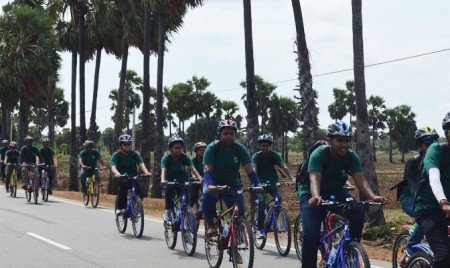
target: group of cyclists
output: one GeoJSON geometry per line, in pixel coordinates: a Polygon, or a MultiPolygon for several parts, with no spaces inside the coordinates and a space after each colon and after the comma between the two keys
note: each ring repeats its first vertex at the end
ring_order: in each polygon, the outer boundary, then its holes
{"type": "MultiPolygon", "coordinates": [[[[218,200],[217,185],[226,185],[238,192],[237,203],[239,211],[245,212],[244,199],[241,190],[240,166],[248,176],[251,186],[258,187],[261,183],[274,184],[278,183],[277,167],[285,172],[291,182],[296,180],[277,152],[272,150],[273,138],[268,133],[258,137],[261,150],[251,157],[245,146],[237,141],[237,123],[229,118],[218,123],[216,140],[210,143],[198,142],[194,145],[195,156],[191,158],[184,153],[185,141],[177,135],[170,137],[168,144],[169,153],[161,159],[161,185],[165,190],[165,210],[163,215],[164,221],[170,221],[173,197],[180,190],[167,183],[174,181],[183,183],[191,179],[202,181],[202,185],[194,184],[190,191],[190,205],[201,203],[198,213],[204,216],[207,236],[214,236],[218,231],[212,220],[216,215],[216,204],[218,200]]],[[[448,267],[450,260],[450,247],[448,239],[448,218],[450,214],[450,151],[450,111],[444,118],[442,124],[447,142],[439,145],[437,131],[429,126],[417,130],[414,137],[419,148],[419,154],[408,161],[405,168],[404,180],[395,186],[398,190],[398,197],[404,211],[416,219],[418,226],[408,243],[407,250],[409,255],[413,255],[412,246],[422,240],[425,236],[434,254],[434,267],[448,267]]],[[[353,134],[350,126],[340,120],[330,124],[327,129],[328,144],[321,145],[310,154],[308,162],[308,179],[298,182],[298,194],[303,230],[303,241],[309,241],[302,245],[302,267],[317,267],[317,254],[321,233],[321,223],[326,215],[326,208],[320,206],[321,200],[333,199],[340,202],[348,201],[351,195],[345,188],[349,174],[353,179],[356,187],[369,199],[383,204],[387,201],[385,197],[378,195],[373,192],[364,176],[360,158],[351,148],[353,134]]],[[[0,151],[2,163],[2,177],[8,190],[12,164],[22,163],[22,176],[23,188],[27,190],[27,163],[36,163],[37,159],[46,166],[56,168],[57,160],[47,138],[43,140],[41,150],[33,145],[33,137],[27,136],[23,147],[17,151],[17,143],[13,141],[3,140],[0,151]]],[[[118,216],[125,211],[128,190],[131,186],[128,180],[121,179],[124,174],[131,176],[142,174],[151,176],[141,157],[131,149],[131,135],[124,134],[119,137],[120,149],[111,156],[110,165],[113,177],[120,180],[115,212],[118,216]]],[[[100,181],[97,166],[97,161],[106,166],[93,141],[87,140],[79,156],[82,191],[86,195],[86,178],[94,172],[96,179],[100,181]]],[[[350,214],[350,234],[356,242],[361,239],[364,224],[365,212],[362,206],[354,205],[350,214]]],[[[265,204],[261,194],[257,194],[259,205],[256,240],[266,237],[263,224],[265,204]]],[[[235,204],[234,197],[224,195],[223,199],[228,208],[235,204]]],[[[281,197],[274,186],[268,193],[273,196],[277,195],[281,204],[281,197]]],[[[136,190],[142,199],[143,192],[137,182],[136,190]]],[[[51,186],[53,178],[49,173],[51,186]]],[[[334,213],[341,214],[338,208],[334,213]]]]}
{"type": "Polygon", "coordinates": [[[50,146],[50,141],[48,138],[44,138],[42,142],[42,148],[39,149],[38,147],[34,145],[34,139],[30,136],[26,136],[24,140],[24,144],[18,151],[18,145],[16,141],[2,140],[2,148],[0,149],[1,163],[1,171],[2,179],[5,184],[6,192],[10,192],[10,179],[14,168],[18,176],[23,184],[22,188],[28,192],[31,188],[29,184],[28,173],[31,169],[34,173],[34,179],[38,180],[42,169],[47,169],[49,184],[48,192],[52,195],[53,175],[53,168],[57,168],[58,162],[54,151],[50,146]],[[34,165],[39,163],[41,166],[34,165]]]}

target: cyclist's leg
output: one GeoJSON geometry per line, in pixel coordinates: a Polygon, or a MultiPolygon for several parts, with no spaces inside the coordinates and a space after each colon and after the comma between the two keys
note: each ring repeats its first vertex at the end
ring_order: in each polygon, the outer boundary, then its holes
{"type": "MultiPolygon", "coordinates": [[[[417,224],[414,230],[411,235],[406,247],[409,255],[413,254],[412,247],[412,246],[417,244],[420,243],[424,235],[421,226],[417,224]]],[[[410,216],[414,218],[416,218],[416,214],[414,210],[414,201],[412,196],[409,196],[409,197],[402,201],[402,208],[405,213],[410,216]]]]}
{"type": "MultiPolygon", "coordinates": [[[[1,166],[1,170],[2,180],[5,181],[6,176],[5,172],[5,168],[6,166],[2,161],[1,166]]],[[[4,161],[4,160],[5,159],[1,160],[4,161]]]]}
{"type": "MultiPolygon", "coordinates": [[[[350,231],[350,236],[354,239],[359,242],[361,240],[365,217],[365,211],[363,205],[357,204],[351,208],[349,221],[350,231]]],[[[353,198],[354,202],[356,202],[356,199],[348,193],[346,189],[342,189],[335,193],[335,200],[341,202],[346,202],[347,197],[353,198]]],[[[339,209],[331,209],[336,213],[342,215],[342,211],[339,209]]]]}
{"type": "Polygon", "coordinates": [[[417,220],[419,224],[422,228],[432,251],[433,251],[434,255],[434,260],[433,267],[438,268],[447,267],[450,262],[450,247],[448,237],[448,228],[447,226],[448,222],[444,214],[441,209],[437,208],[423,211],[418,216],[417,220]]]}
{"type": "Polygon", "coordinates": [[[95,179],[99,185],[100,183],[100,177],[98,169],[96,169],[95,171],[94,169],[95,179]]]}
{"type": "Polygon", "coordinates": [[[86,194],[87,190],[86,179],[88,176],[88,174],[86,170],[85,169],[81,169],[80,179],[82,188],[82,193],[85,194],[86,194]]]}
{"type": "Polygon", "coordinates": [[[175,193],[174,189],[175,188],[170,185],[167,185],[165,191],[165,210],[167,211],[171,211],[169,210],[173,209],[174,204],[173,199],[175,193]]]}
{"type": "Polygon", "coordinates": [[[48,182],[48,187],[49,191],[51,191],[53,184],[53,174],[52,170],[53,172],[52,168],[48,168],[47,170],[48,182]]]}
{"type": "Polygon", "coordinates": [[[38,182],[39,182],[38,185],[40,185],[40,174],[38,169],[36,166],[34,169],[34,180],[38,182]]]}
{"type": "Polygon", "coordinates": [[[263,194],[259,194],[257,195],[258,203],[258,219],[257,226],[259,230],[265,229],[264,228],[264,223],[265,215],[264,210],[265,212],[266,204],[265,199],[263,194]]]}
{"type": "Polygon", "coordinates": [[[119,186],[117,200],[117,205],[116,209],[120,209],[121,210],[126,209],[127,203],[127,196],[128,190],[130,186],[128,180],[124,179],[121,179],[119,182],[119,186]]]}
{"type": "MultiPolygon", "coordinates": [[[[135,189],[136,193],[141,199],[141,201],[144,197],[144,196],[141,185],[137,179],[135,182],[135,189]]],[[[130,183],[130,187],[132,186],[130,183]]]]}
{"type": "Polygon", "coordinates": [[[203,186],[203,200],[202,204],[203,208],[204,216],[206,223],[210,225],[210,227],[213,223],[213,220],[216,214],[215,209],[216,204],[218,200],[217,194],[210,191],[209,190],[206,183],[203,186]]]}
{"type": "Polygon", "coordinates": [[[190,205],[192,207],[194,207],[194,204],[196,204],[199,198],[199,191],[200,185],[198,184],[192,184],[189,189],[190,205]]]}
{"type": "Polygon", "coordinates": [[[23,184],[23,188],[26,189],[28,185],[28,167],[24,166],[23,168],[22,166],[21,173],[22,174],[21,179],[23,184]]]}
{"type": "Polygon", "coordinates": [[[5,188],[8,190],[9,189],[10,179],[12,171],[13,166],[6,166],[5,171],[5,188]]]}
{"type": "Polygon", "coordinates": [[[275,197],[276,194],[278,197],[278,202],[281,206],[282,201],[282,197],[279,193],[277,188],[275,187],[271,187],[267,189],[267,192],[273,197],[275,197]]]}
{"type": "Polygon", "coordinates": [[[302,220],[303,230],[303,240],[308,242],[301,245],[302,257],[302,267],[316,267],[317,261],[317,255],[320,239],[320,235],[321,223],[324,218],[325,214],[325,209],[322,207],[309,207],[309,201],[312,195],[306,194],[300,197],[301,216],[302,220]]]}
{"type": "MultiPolygon", "coordinates": [[[[242,192],[237,195],[237,203],[239,211],[239,215],[242,216],[246,215],[245,214],[245,207],[244,200],[242,192]]],[[[224,194],[224,195],[223,199],[227,207],[229,208],[234,205],[234,196],[231,194],[224,194]]]]}

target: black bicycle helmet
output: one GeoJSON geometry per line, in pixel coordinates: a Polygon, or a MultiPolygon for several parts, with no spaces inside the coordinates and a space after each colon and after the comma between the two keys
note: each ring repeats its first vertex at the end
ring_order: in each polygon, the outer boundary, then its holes
{"type": "Polygon", "coordinates": [[[416,130],[416,132],[414,135],[414,139],[416,142],[417,143],[421,143],[425,141],[433,141],[439,139],[439,135],[437,133],[435,129],[428,126],[426,126],[416,130]]]}
{"type": "Polygon", "coordinates": [[[447,130],[450,129],[450,112],[448,112],[444,118],[442,122],[442,126],[443,130],[447,130]]]}
{"type": "Polygon", "coordinates": [[[206,148],[207,146],[207,144],[203,142],[197,142],[196,144],[195,142],[194,148],[194,152],[195,152],[199,151],[197,150],[201,148],[206,148]]]}
{"type": "Polygon", "coordinates": [[[119,139],[119,143],[121,144],[125,142],[131,142],[132,140],[132,139],[131,135],[127,134],[123,134],[121,135],[120,135],[119,139]]]}
{"type": "Polygon", "coordinates": [[[218,127],[217,129],[219,133],[220,133],[222,129],[226,128],[226,127],[234,129],[236,132],[237,130],[237,126],[236,122],[230,119],[226,119],[219,122],[218,127]]]}
{"type": "Polygon", "coordinates": [[[184,145],[184,140],[180,137],[178,135],[174,135],[169,139],[168,144],[169,149],[173,148],[171,147],[176,143],[180,143],[183,147],[184,145]]]}
{"type": "Polygon", "coordinates": [[[258,141],[261,145],[262,142],[267,142],[271,144],[273,143],[273,137],[269,134],[263,134],[258,137],[258,141]]]}
{"type": "Polygon", "coordinates": [[[352,137],[352,133],[351,126],[349,126],[344,122],[339,120],[329,125],[327,129],[327,137],[334,137],[338,136],[347,137],[352,137]]]}

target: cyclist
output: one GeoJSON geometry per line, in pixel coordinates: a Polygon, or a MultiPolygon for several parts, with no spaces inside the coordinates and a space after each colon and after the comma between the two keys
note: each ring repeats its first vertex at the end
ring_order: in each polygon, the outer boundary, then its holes
{"type": "MultiPolygon", "coordinates": [[[[394,189],[397,188],[397,199],[399,200],[403,210],[406,214],[416,219],[416,214],[414,210],[414,196],[416,189],[417,180],[420,175],[421,167],[422,162],[427,150],[431,144],[439,142],[438,141],[439,136],[435,130],[427,126],[416,130],[414,138],[417,145],[419,145],[419,153],[407,161],[405,167],[403,180],[390,189],[394,189]]],[[[419,243],[424,236],[422,228],[418,225],[416,225],[409,240],[406,248],[409,255],[413,255],[412,246],[419,243]]]]}
{"type": "MultiPolygon", "coordinates": [[[[57,159],[55,155],[54,151],[50,146],[50,141],[48,138],[44,138],[42,143],[44,147],[40,149],[40,152],[44,161],[45,165],[48,166],[47,172],[49,181],[49,186],[48,193],[52,195],[53,175],[53,168],[57,168],[58,162],[57,164],[57,159]]],[[[41,170],[44,168],[40,168],[40,172],[41,170]]]]}
{"type": "Polygon", "coordinates": [[[6,153],[9,149],[9,141],[5,139],[5,140],[2,141],[2,148],[0,148],[0,152],[1,162],[0,161],[1,167],[1,171],[2,181],[5,181],[5,163],[4,165],[5,155],[6,153]]]}
{"type": "Polygon", "coordinates": [[[6,191],[9,192],[10,180],[11,175],[14,167],[16,169],[16,174],[20,174],[20,167],[21,166],[17,165],[15,167],[8,165],[9,164],[18,164],[19,162],[19,153],[17,150],[17,143],[13,141],[11,141],[9,145],[9,150],[6,152],[5,157],[4,163],[6,166],[6,181],[5,179],[6,187],[6,191]]]}
{"type": "MultiPolygon", "coordinates": [[[[275,185],[278,181],[278,177],[277,172],[274,166],[276,165],[282,168],[282,169],[288,176],[290,180],[294,182],[295,180],[290,171],[281,158],[280,154],[272,150],[273,138],[270,134],[262,134],[258,139],[260,146],[261,150],[253,155],[252,160],[252,164],[257,173],[257,174],[261,181],[271,185],[275,185]]],[[[258,216],[258,229],[257,238],[261,239],[265,237],[264,222],[265,213],[264,213],[266,206],[266,200],[264,200],[263,195],[257,195],[259,207],[258,216]]],[[[281,205],[282,201],[282,197],[278,193],[277,187],[272,187],[267,189],[268,192],[273,198],[276,194],[278,196],[278,200],[281,205]]]]}
{"type": "MultiPolygon", "coordinates": [[[[341,121],[336,121],[328,126],[327,133],[329,140],[330,146],[326,146],[322,145],[313,151],[309,159],[308,167],[309,179],[305,182],[300,183],[299,190],[300,205],[303,229],[303,241],[308,241],[302,245],[302,267],[316,267],[318,246],[319,247],[321,223],[325,216],[326,208],[319,206],[322,198],[327,199],[331,199],[331,195],[335,196],[336,201],[344,202],[351,196],[344,187],[346,181],[349,175],[351,175],[358,189],[369,199],[385,203],[387,198],[381,196],[375,195],[371,189],[362,172],[362,168],[360,160],[356,153],[350,149],[352,135],[351,128],[345,123],[341,121]]],[[[350,228],[350,234],[357,242],[361,239],[364,222],[365,212],[362,205],[356,205],[351,209],[350,228]]],[[[341,211],[337,210],[336,213],[341,214],[341,211]]]]}
{"type": "MultiPolygon", "coordinates": [[[[195,156],[191,158],[191,160],[196,170],[202,178],[204,173],[203,170],[203,157],[207,144],[203,142],[198,142],[194,144],[194,148],[195,156]]],[[[190,189],[190,203],[191,207],[198,203],[199,195],[199,190],[200,192],[202,187],[198,184],[193,184],[190,189]]],[[[198,209],[201,214],[201,212],[202,208],[200,206],[198,209]]]]}
{"type": "MultiPolygon", "coordinates": [[[[217,234],[217,229],[213,223],[214,216],[216,215],[215,208],[218,200],[217,189],[216,185],[227,185],[235,190],[239,190],[241,185],[239,169],[241,165],[248,176],[253,186],[258,186],[260,183],[258,176],[252,166],[250,156],[246,148],[241,144],[236,141],[237,123],[230,119],[226,119],[218,123],[218,139],[208,145],[205,151],[203,162],[204,171],[203,200],[203,207],[205,222],[208,227],[207,231],[208,235],[213,236],[217,234]]],[[[245,214],[244,200],[241,192],[238,192],[237,201],[240,216],[245,214]]],[[[233,206],[234,202],[233,196],[225,195],[223,197],[227,207],[233,206]]]]}
{"type": "Polygon", "coordinates": [[[86,179],[94,173],[96,181],[100,184],[100,176],[98,170],[96,169],[98,160],[102,165],[101,169],[105,167],[105,162],[104,162],[100,153],[97,149],[94,149],[95,143],[90,140],[86,140],[83,145],[85,149],[80,152],[79,157],[79,164],[81,167],[81,173],[80,177],[81,181],[83,195],[86,195],[87,190],[86,179]]]}
{"type": "MultiPolygon", "coordinates": [[[[138,175],[139,169],[145,176],[151,176],[151,175],[143,162],[142,158],[135,152],[131,148],[132,143],[131,136],[127,134],[122,134],[119,138],[120,149],[113,154],[110,160],[111,171],[114,177],[119,180],[121,175],[127,175],[131,177],[138,175]]],[[[132,187],[132,183],[126,179],[122,179],[119,183],[118,195],[117,199],[116,210],[116,215],[120,215],[124,213],[127,205],[127,196],[128,190],[132,187]]],[[[135,180],[135,186],[136,192],[142,200],[143,194],[139,182],[135,180]]]]}
{"type": "Polygon", "coordinates": [[[200,180],[201,176],[200,175],[195,168],[190,158],[183,153],[184,142],[182,138],[176,135],[175,135],[170,138],[168,142],[168,146],[170,153],[164,156],[161,160],[161,185],[166,189],[165,198],[165,210],[163,217],[165,221],[170,221],[171,217],[170,210],[174,207],[173,200],[176,191],[178,195],[181,195],[181,189],[173,187],[167,183],[170,181],[178,180],[176,182],[183,183],[189,180],[189,176],[185,169],[186,165],[194,176],[194,178],[200,180]]]}
{"type": "Polygon", "coordinates": [[[448,239],[448,219],[450,216],[450,204],[448,200],[450,197],[450,151],[449,147],[450,141],[450,111],[443,119],[442,125],[447,142],[442,144],[434,143],[430,145],[423,160],[423,172],[417,183],[417,187],[414,199],[415,205],[416,220],[422,228],[430,247],[434,254],[434,260],[433,267],[448,267],[450,260],[450,247],[448,239]]]}
{"type": "MultiPolygon", "coordinates": [[[[28,189],[28,172],[30,168],[27,164],[36,164],[36,158],[38,158],[38,163],[42,163],[43,162],[42,157],[39,151],[38,147],[34,146],[33,143],[33,139],[30,135],[26,136],[24,140],[26,145],[22,147],[20,151],[20,160],[22,164],[22,175],[23,189],[26,190],[28,189]]],[[[35,176],[34,179],[38,181],[39,175],[38,169],[39,168],[35,167],[34,172],[35,176]]]]}

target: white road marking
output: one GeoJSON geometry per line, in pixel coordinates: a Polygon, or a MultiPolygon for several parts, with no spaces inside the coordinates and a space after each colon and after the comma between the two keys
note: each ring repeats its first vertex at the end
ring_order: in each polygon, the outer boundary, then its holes
{"type": "Polygon", "coordinates": [[[58,247],[65,250],[71,250],[71,248],[56,242],[46,238],[30,232],[27,232],[27,234],[38,239],[48,243],[50,244],[58,247]]]}

